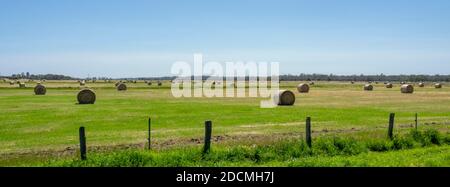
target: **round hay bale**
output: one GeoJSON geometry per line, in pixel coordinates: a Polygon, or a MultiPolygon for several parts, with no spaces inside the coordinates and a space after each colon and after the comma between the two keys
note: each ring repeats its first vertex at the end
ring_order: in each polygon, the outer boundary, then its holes
{"type": "Polygon", "coordinates": [[[96,95],[93,90],[89,89],[83,89],[78,93],[77,97],[79,104],[94,104],[96,100],[96,95]]]}
{"type": "Polygon", "coordinates": [[[310,82],[309,85],[314,85],[315,83],[314,82],[310,82]]]}
{"type": "Polygon", "coordinates": [[[413,93],[414,91],[414,87],[410,84],[405,84],[401,86],[401,93],[413,93]]]}
{"type": "Polygon", "coordinates": [[[25,83],[19,83],[19,88],[26,88],[26,87],[25,83]]]}
{"type": "Polygon", "coordinates": [[[15,84],[14,81],[9,81],[11,82],[8,84],[13,85],[15,84]]]}
{"type": "Polygon", "coordinates": [[[273,96],[275,98],[273,98],[276,104],[279,105],[287,105],[285,106],[293,105],[295,102],[295,95],[292,91],[286,90],[280,90],[278,93],[273,96]]]}
{"type": "Polygon", "coordinates": [[[424,87],[426,85],[422,82],[421,82],[417,85],[420,87],[424,87]]]}
{"type": "Polygon", "coordinates": [[[121,81],[115,83],[115,87],[117,87],[120,83],[121,85],[121,81]]]}
{"type": "Polygon", "coordinates": [[[39,83],[35,86],[34,91],[36,96],[37,95],[45,95],[46,93],[46,87],[43,85],[39,83]]]}
{"type": "Polygon", "coordinates": [[[121,83],[117,86],[117,90],[120,91],[126,91],[127,89],[127,88],[126,84],[122,83],[121,83]]]}
{"type": "Polygon", "coordinates": [[[80,81],[80,86],[85,86],[86,82],[83,80],[84,81],[80,81]]]}
{"type": "Polygon", "coordinates": [[[158,82],[158,86],[162,86],[162,82],[158,82]]]}
{"type": "Polygon", "coordinates": [[[435,86],[436,89],[438,89],[442,88],[442,84],[440,83],[436,83],[435,86]]]}
{"type": "Polygon", "coordinates": [[[351,84],[354,84],[356,82],[352,81],[351,80],[351,84]]]}
{"type": "Polygon", "coordinates": [[[150,82],[146,83],[150,86],[152,85],[152,82],[150,82]]]}
{"type": "Polygon", "coordinates": [[[310,88],[309,89],[309,85],[304,83],[300,84],[297,86],[297,88],[298,92],[301,93],[308,93],[310,88]]]}
{"type": "Polygon", "coordinates": [[[393,88],[393,84],[391,83],[386,83],[385,87],[388,88],[393,88]]]}
{"type": "Polygon", "coordinates": [[[373,90],[373,86],[371,84],[368,84],[364,85],[364,90],[367,91],[372,91],[373,90]]]}

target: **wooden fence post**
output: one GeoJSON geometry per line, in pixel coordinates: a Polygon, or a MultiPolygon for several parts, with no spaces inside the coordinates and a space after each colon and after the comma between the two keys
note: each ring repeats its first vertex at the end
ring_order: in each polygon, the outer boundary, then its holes
{"type": "Polygon", "coordinates": [[[311,119],[312,118],[308,117],[306,119],[306,142],[309,148],[310,147],[311,149],[312,145],[311,129],[311,119]]]}
{"type": "Polygon", "coordinates": [[[204,146],[203,153],[208,153],[210,149],[211,140],[212,128],[212,122],[210,121],[205,121],[205,131],[204,146]]]}
{"type": "Polygon", "coordinates": [[[86,158],[86,142],[85,129],[84,127],[80,127],[79,130],[79,134],[80,150],[80,154],[81,160],[86,160],[87,156],[86,158]]]}
{"type": "Polygon", "coordinates": [[[415,117],[415,128],[417,131],[418,127],[418,115],[416,112],[415,117]]]}
{"type": "Polygon", "coordinates": [[[388,135],[388,136],[391,140],[393,139],[393,135],[394,121],[395,113],[391,113],[389,119],[388,135]]]}
{"type": "Polygon", "coordinates": [[[148,121],[148,150],[152,149],[151,148],[151,118],[149,118],[148,121]]]}

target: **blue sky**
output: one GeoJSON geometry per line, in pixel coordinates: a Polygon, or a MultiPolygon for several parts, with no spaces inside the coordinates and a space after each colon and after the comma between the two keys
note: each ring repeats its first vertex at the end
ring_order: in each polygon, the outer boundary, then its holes
{"type": "Polygon", "coordinates": [[[8,75],[19,72],[65,74],[79,77],[96,76],[127,77],[170,75],[170,67],[176,61],[193,61],[193,53],[203,53],[205,61],[253,61],[280,62],[280,71],[284,74],[312,73],[355,74],[450,74],[450,0],[343,0],[277,1],[259,0],[197,1],[167,0],[163,1],[139,0],[0,0],[0,75],[8,75]]]}

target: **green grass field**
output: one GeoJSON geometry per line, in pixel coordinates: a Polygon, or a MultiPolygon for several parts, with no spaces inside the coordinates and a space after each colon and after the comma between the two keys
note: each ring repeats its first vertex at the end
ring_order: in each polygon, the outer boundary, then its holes
{"type": "MultiPolygon", "coordinates": [[[[37,97],[33,92],[34,83],[28,83],[29,88],[23,88],[7,83],[0,83],[0,166],[71,165],[83,165],[76,161],[78,146],[78,128],[85,125],[88,145],[88,156],[110,158],[116,155],[129,155],[122,150],[128,149],[135,155],[145,155],[138,158],[156,157],[160,154],[190,154],[186,149],[198,150],[203,140],[204,120],[213,120],[213,155],[237,147],[251,149],[256,146],[269,146],[274,144],[303,139],[305,131],[304,121],[307,116],[312,117],[313,141],[330,137],[340,137],[351,138],[358,142],[366,142],[386,139],[389,112],[396,113],[395,134],[405,134],[413,128],[415,112],[419,114],[419,130],[436,129],[442,136],[443,145],[421,146],[413,146],[405,150],[391,150],[384,152],[362,151],[355,155],[341,154],[337,155],[321,154],[305,156],[299,155],[291,155],[284,159],[273,158],[261,163],[245,160],[232,162],[226,159],[222,162],[218,159],[187,162],[179,164],[161,161],[166,166],[182,165],[223,166],[233,165],[238,166],[266,165],[273,166],[449,166],[450,150],[446,143],[450,128],[450,88],[447,83],[442,89],[435,89],[429,82],[425,88],[415,87],[414,94],[401,94],[397,83],[392,89],[384,88],[383,84],[374,84],[375,88],[372,92],[362,91],[363,83],[352,84],[345,82],[316,82],[308,94],[298,94],[295,88],[299,82],[282,82],[282,87],[296,92],[296,102],[294,106],[286,106],[268,109],[259,107],[260,101],[265,98],[173,98],[171,94],[170,83],[165,81],[161,87],[154,84],[149,86],[141,82],[135,84],[128,83],[129,90],[122,92],[116,91],[113,83],[86,83],[96,91],[97,99],[95,105],[78,105],[76,98],[80,85],[74,81],[46,81],[47,95],[37,97]],[[141,151],[145,148],[147,136],[147,120],[152,117],[152,146],[156,149],[149,153],[141,151]]],[[[144,161],[142,165],[157,166],[144,161]]]]}

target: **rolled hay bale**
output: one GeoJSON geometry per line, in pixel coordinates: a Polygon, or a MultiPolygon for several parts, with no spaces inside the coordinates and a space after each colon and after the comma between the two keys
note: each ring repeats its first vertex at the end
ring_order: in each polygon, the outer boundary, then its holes
{"type": "Polygon", "coordinates": [[[353,84],[356,82],[352,81],[349,83],[353,84]]]}
{"type": "Polygon", "coordinates": [[[309,89],[309,85],[304,83],[300,84],[297,86],[297,88],[298,92],[301,93],[308,93],[310,88],[309,89]]]}
{"type": "Polygon", "coordinates": [[[315,83],[314,82],[310,82],[309,85],[314,85],[315,83]]]}
{"type": "Polygon", "coordinates": [[[39,83],[35,86],[34,91],[36,96],[37,95],[45,95],[46,93],[46,87],[43,85],[39,83]]]}
{"type": "Polygon", "coordinates": [[[13,85],[15,84],[14,81],[9,81],[11,82],[8,84],[13,85]]]}
{"type": "Polygon", "coordinates": [[[402,85],[407,83],[403,81],[402,81],[399,83],[402,85]]]}
{"type": "Polygon", "coordinates": [[[20,84],[19,82],[19,88],[26,88],[26,84],[21,82],[20,84]]]}
{"type": "Polygon", "coordinates": [[[158,86],[162,86],[162,82],[158,82],[158,86]]]}
{"type": "Polygon", "coordinates": [[[120,91],[126,91],[127,89],[127,88],[126,84],[122,83],[121,83],[117,86],[117,90],[120,91]]]}
{"type": "Polygon", "coordinates": [[[373,90],[373,86],[370,84],[365,84],[364,86],[364,90],[367,91],[372,91],[373,90]]]}
{"type": "Polygon", "coordinates": [[[422,82],[421,82],[417,85],[420,87],[424,87],[426,85],[422,82]]]}
{"type": "Polygon", "coordinates": [[[376,80],[375,84],[379,84],[378,80],[377,82],[376,80]]]}
{"type": "Polygon", "coordinates": [[[84,81],[80,81],[80,86],[85,86],[86,82],[83,80],[84,81]]]}
{"type": "Polygon", "coordinates": [[[150,86],[152,85],[152,82],[150,82],[146,83],[150,86]]]}
{"type": "Polygon", "coordinates": [[[90,89],[84,89],[80,91],[77,96],[78,102],[80,104],[94,104],[96,100],[96,95],[94,91],[90,89]]]}
{"type": "Polygon", "coordinates": [[[393,84],[391,83],[386,83],[385,87],[388,88],[393,88],[393,84]]]}
{"type": "Polygon", "coordinates": [[[121,81],[115,83],[115,87],[117,87],[120,83],[121,85],[121,81]]]}
{"type": "Polygon", "coordinates": [[[440,83],[436,83],[435,86],[436,89],[438,89],[442,88],[442,84],[440,83]]]}
{"type": "Polygon", "coordinates": [[[412,93],[414,92],[414,88],[413,85],[409,84],[405,84],[401,86],[401,93],[412,93]]]}
{"type": "Polygon", "coordinates": [[[287,106],[292,105],[295,103],[295,95],[292,91],[286,90],[280,90],[278,93],[273,96],[273,97],[275,104],[279,105],[283,105],[287,106]]]}

